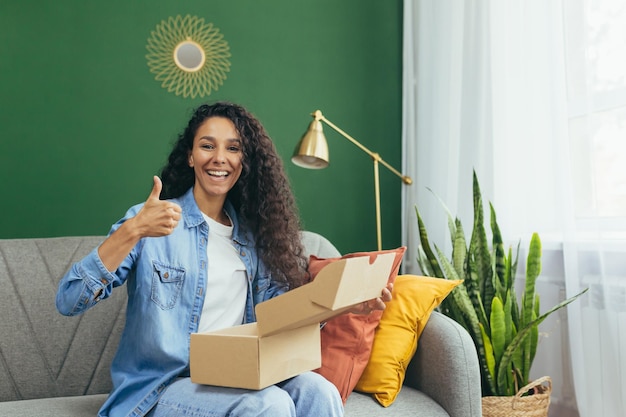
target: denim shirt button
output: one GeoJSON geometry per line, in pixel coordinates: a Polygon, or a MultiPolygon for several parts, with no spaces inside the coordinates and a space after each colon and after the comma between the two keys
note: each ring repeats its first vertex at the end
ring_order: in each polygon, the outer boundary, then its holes
{"type": "Polygon", "coordinates": [[[245,251],[241,250],[240,255],[243,257],[247,256],[246,255],[245,251]]]}

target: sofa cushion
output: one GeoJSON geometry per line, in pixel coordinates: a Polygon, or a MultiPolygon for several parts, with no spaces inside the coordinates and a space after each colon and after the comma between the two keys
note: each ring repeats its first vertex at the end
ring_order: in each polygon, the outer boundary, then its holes
{"type": "Polygon", "coordinates": [[[407,367],[416,351],[418,340],[427,323],[432,312],[455,287],[461,284],[462,280],[450,280],[412,275],[401,275],[396,278],[392,299],[383,313],[373,341],[372,352],[367,365],[361,377],[356,386],[357,390],[373,394],[374,398],[382,405],[386,407],[394,402],[403,385],[407,367]]]}
{"type": "Polygon", "coordinates": [[[345,417],[397,416],[398,417],[415,416],[434,417],[450,417],[448,413],[436,402],[431,398],[420,391],[405,385],[393,404],[385,409],[381,406],[369,395],[357,392],[353,392],[348,399],[345,406],[345,417]]]}
{"type": "MultiPolygon", "coordinates": [[[[0,416],[23,417],[43,416],[76,417],[93,417],[97,415],[99,409],[107,398],[106,394],[66,397],[31,400],[0,402],[0,416]]],[[[442,407],[425,394],[410,387],[404,387],[392,407],[384,408],[375,402],[371,396],[355,392],[350,397],[345,406],[345,417],[398,416],[404,416],[415,415],[418,409],[420,415],[432,417],[449,417],[442,407]]]]}
{"type": "MultiPolygon", "coordinates": [[[[334,384],[339,390],[344,403],[353,390],[367,364],[371,351],[375,328],[377,327],[383,311],[375,311],[368,315],[364,315],[347,313],[328,320],[321,332],[322,366],[316,371],[334,384]]],[[[388,282],[393,283],[400,267],[406,247],[401,247],[396,249],[370,252],[359,252],[333,258],[320,258],[311,254],[309,261],[309,270],[312,280],[322,268],[330,263],[338,260],[364,256],[374,258],[380,254],[395,253],[395,258],[391,273],[388,278],[388,282]]]]}

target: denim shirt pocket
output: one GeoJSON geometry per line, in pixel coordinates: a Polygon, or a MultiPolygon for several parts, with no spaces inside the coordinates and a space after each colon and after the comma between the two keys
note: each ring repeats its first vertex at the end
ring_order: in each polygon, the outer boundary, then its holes
{"type": "Polygon", "coordinates": [[[152,260],[153,268],[151,296],[152,301],[162,309],[169,309],[173,308],[181,292],[184,280],[185,270],[184,268],[169,266],[161,262],[152,260]]]}

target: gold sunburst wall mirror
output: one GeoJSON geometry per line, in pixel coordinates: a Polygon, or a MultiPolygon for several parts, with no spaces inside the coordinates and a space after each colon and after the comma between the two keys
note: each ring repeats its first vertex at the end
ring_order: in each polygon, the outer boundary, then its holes
{"type": "Polygon", "coordinates": [[[224,82],[230,69],[230,50],[228,44],[218,29],[214,27],[212,23],[205,23],[204,19],[196,16],[187,15],[172,17],[159,23],[151,33],[146,47],[148,51],[146,57],[149,69],[155,75],[155,79],[160,82],[162,87],[178,95],[191,98],[209,96],[212,91],[216,91],[224,82]]]}

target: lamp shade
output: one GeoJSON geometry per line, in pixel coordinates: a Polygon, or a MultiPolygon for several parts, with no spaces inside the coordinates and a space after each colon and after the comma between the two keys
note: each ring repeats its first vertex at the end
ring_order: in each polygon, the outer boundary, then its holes
{"type": "Polygon", "coordinates": [[[297,145],[291,160],[294,164],[304,168],[315,169],[319,169],[326,168],[329,164],[329,153],[327,141],[324,135],[321,121],[316,119],[311,122],[307,130],[297,145]]]}

